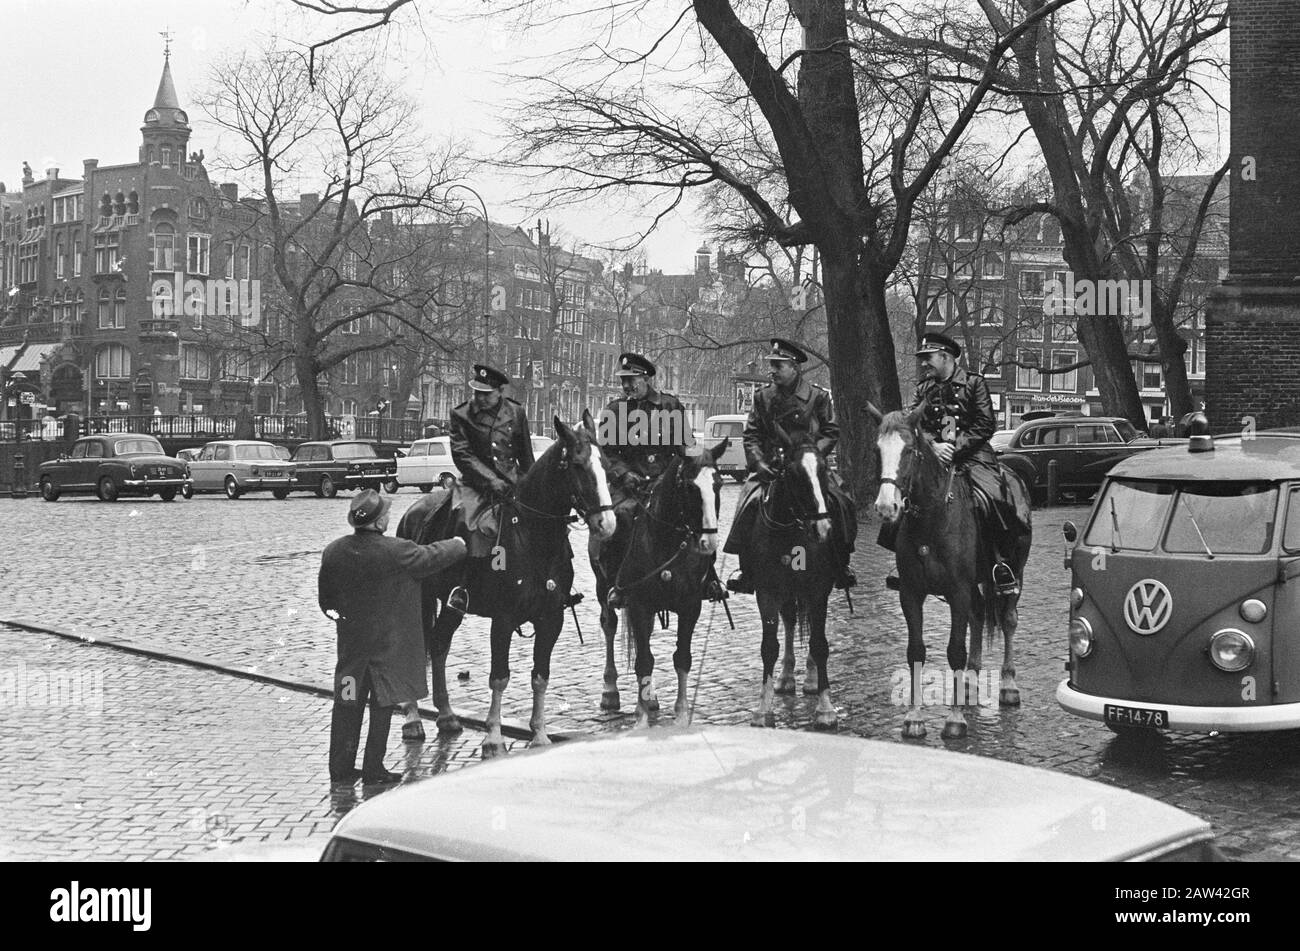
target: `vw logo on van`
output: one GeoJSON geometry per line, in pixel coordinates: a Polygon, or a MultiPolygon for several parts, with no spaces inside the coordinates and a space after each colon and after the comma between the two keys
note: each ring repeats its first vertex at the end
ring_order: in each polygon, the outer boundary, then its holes
{"type": "Polygon", "coordinates": [[[1144,579],[1131,586],[1124,600],[1124,614],[1126,622],[1133,631],[1140,635],[1151,635],[1162,629],[1170,619],[1172,612],[1172,597],[1167,587],[1156,579],[1144,579]]]}

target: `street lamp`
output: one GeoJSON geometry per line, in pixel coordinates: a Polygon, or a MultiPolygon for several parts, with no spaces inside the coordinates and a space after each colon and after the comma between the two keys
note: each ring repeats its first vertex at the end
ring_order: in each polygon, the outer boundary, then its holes
{"type": "Polygon", "coordinates": [[[484,235],[484,274],[483,297],[483,352],[482,359],[485,364],[490,362],[488,350],[489,346],[490,292],[490,224],[485,202],[480,194],[474,189],[467,185],[457,183],[449,186],[448,192],[457,188],[463,189],[473,194],[478,201],[483,211],[484,235]]]}

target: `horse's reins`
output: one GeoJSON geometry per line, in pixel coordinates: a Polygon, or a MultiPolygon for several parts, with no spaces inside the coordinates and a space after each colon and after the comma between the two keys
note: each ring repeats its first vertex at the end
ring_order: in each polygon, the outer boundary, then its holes
{"type": "MultiPolygon", "coordinates": [[[[629,540],[628,546],[610,588],[622,592],[634,590],[649,582],[666,570],[689,548],[692,539],[699,539],[708,534],[717,534],[718,529],[701,527],[698,532],[685,523],[675,524],[657,517],[651,510],[646,501],[638,498],[637,507],[649,520],[670,529],[677,535],[684,535],[677,547],[665,562],[635,581],[628,584],[620,583],[623,571],[633,552],[635,542],[643,524],[639,519],[633,521],[633,535],[629,540]]],[[[663,483],[658,483],[651,488],[648,498],[652,499],[663,483]]],[[[679,468],[675,481],[679,486],[684,483],[679,468]]]]}

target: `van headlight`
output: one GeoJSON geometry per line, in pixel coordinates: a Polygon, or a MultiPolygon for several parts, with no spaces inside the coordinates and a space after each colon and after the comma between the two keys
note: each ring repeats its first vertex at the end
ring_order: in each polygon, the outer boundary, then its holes
{"type": "Polygon", "coordinates": [[[1236,672],[1246,668],[1252,664],[1255,656],[1255,645],[1249,635],[1236,629],[1225,629],[1217,632],[1211,637],[1209,648],[1209,656],[1212,663],[1224,672],[1236,672]]]}
{"type": "Polygon", "coordinates": [[[1068,630],[1070,647],[1071,652],[1076,656],[1082,658],[1089,655],[1093,646],[1093,632],[1090,624],[1086,618],[1075,618],[1070,621],[1068,630]]]}

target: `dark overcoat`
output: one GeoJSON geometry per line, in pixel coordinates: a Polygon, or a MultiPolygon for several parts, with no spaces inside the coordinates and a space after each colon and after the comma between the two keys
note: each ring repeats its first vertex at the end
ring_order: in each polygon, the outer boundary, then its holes
{"type": "Polygon", "coordinates": [[[998,465],[995,453],[988,443],[997,428],[989,390],[985,378],[958,367],[947,381],[925,380],[916,387],[912,410],[922,406],[921,428],[939,441],[951,443],[954,447],[953,464],[959,468],[980,467],[996,470],[998,465]]]}
{"type": "Polygon", "coordinates": [[[515,486],[534,463],[529,424],[524,406],[504,396],[493,410],[479,410],[471,400],[454,407],[450,419],[450,445],[453,461],[462,474],[464,483],[478,494],[486,493],[494,479],[499,478],[515,486]]]}
{"type": "Polygon", "coordinates": [[[836,448],[839,436],[839,427],[835,421],[830,394],[824,389],[809,382],[801,376],[793,388],[786,390],[772,383],[756,392],[743,434],[743,441],[749,468],[753,470],[760,460],[772,465],[778,448],[788,449],[812,432],[814,421],[817,425],[817,449],[825,458],[836,448]],[[782,440],[778,427],[791,438],[789,443],[782,440]]]}
{"type": "Polygon", "coordinates": [[[371,531],[359,531],[331,542],[324,551],[318,579],[318,598],[321,611],[337,611],[337,661],[335,679],[336,698],[346,700],[344,677],[351,677],[356,686],[369,674],[375,705],[388,706],[425,697],[428,693],[425,672],[420,580],[459,563],[465,557],[466,547],[460,538],[423,545],[371,531]]]}
{"type": "Polygon", "coordinates": [[[634,472],[647,479],[656,479],[667,467],[672,458],[683,455],[691,438],[683,405],[675,395],[651,389],[643,399],[619,398],[609,403],[598,422],[599,443],[608,462],[611,481],[617,484],[627,472],[634,472]],[[638,432],[636,440],[626,438],[638,432]],[[643,420],[639,427],[635,424],[638,419],[643,420]]]}

